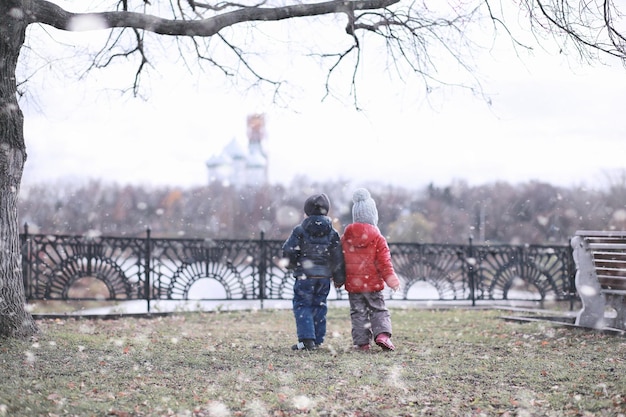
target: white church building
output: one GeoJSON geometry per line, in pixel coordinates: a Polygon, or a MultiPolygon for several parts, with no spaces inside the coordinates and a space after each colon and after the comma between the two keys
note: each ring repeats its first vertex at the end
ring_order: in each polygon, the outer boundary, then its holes
{"type": "Polygon", "coordinates": [[[267,154],[264,148],[265,130],[265,116],[261,114],[252,114],[247,117],[248,148],[246,149],[234,138],[225,146],[221,152],[211,157],[206,163],[209,183],[217,181],[237,187],[246,186],[260,186],[268,183],[268,161],[267,154]]]}

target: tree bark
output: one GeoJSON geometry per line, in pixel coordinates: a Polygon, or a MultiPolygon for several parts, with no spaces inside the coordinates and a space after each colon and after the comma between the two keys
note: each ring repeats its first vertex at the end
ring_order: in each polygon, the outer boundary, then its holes
{"type": "Polygon", "coordinates": [[[23,115],[17,101],[16,66],[20,50],[24,42],[27,23],[23,16],[21,0],[3,0],[0,4],[0,65],[0,244],[0,337],[26,338],[37,333],[37,327],[31,314],[26,311],[21,261],[21,251],[19,239],[19,225],[17,204],[21,180],[26,156],[23,132],[23,115]]]}

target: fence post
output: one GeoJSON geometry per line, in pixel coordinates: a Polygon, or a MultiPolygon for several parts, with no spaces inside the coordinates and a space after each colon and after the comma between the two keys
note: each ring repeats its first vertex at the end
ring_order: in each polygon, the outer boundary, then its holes
{"type": "Polygon", "coordinates": [[[261,258],[259,264],[259,297],[261,309],[263,309],[265,296],[266,284],[266,270],[267,266],[266,261],[267,250],[265,241],[264,236],[264,231],[261,231],[260,236],[260,250],[261,258]]]}
{"type": "Polygon", "coordinates": [[[577,291],[575,282],[575,278],[577,269],[573,256],[573,250],[571,245],[568,245],[567,248],[568,260],[567,265],[569,285],[568,293],[569,301],[569,305],[570,311],[573,311],[575,306],[575,302],[577,298],[577,291]]]}
{"type": "Polygon", "coordinates": [[[468,247],[469,262],[467,262],[468,266],[468,270],[470,286],[470,297],[472,302],[472,306],[476,306],[475,289],[475,272],[474,267],[476,264],[476,259],[474,258],[473,241],[473,237],[471,234],[469,237],[469,249],[468,247]]]}
{"type": "Polygon", "coordinates": [[[147,304],[147,312],[150,313],[151,309],[151,252],[151,231],[150,227],[146,227],[146,231],[145,254],[144,253],[145,263],[144,268],[145,272],[144,287],[145,297],[147,304]]]}

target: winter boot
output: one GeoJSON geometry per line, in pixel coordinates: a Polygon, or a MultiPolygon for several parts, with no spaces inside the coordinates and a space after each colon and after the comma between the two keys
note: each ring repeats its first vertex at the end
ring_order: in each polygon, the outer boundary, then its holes
{"type": "Polygon", "coordinates": [[[313,339],[303,339],[296,344],[292,346],[292,350],[306,350],[310,351],[315,350],[317,349],[317,345],[315,343],[313,339]]]}
{"type": "Polygon", "coordinates": [[[393,344],[390,339],[390,335],[387,333],[380,333],[380,334],[376,336],[375,340],[376,344],[386,351],[391,351],[395,350],[395,346],[393,344]]]}

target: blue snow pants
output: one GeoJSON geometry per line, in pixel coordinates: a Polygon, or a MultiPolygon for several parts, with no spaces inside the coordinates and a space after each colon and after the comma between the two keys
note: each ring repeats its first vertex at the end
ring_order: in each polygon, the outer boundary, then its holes
{"type": "Polygon", "coordinates": [[[331,278],[299,278],[294,282],[293,310],[296,323],[297,335],[299,341],[306,339],[313,339],[317,345],[323,344],[326,332],[327,298],[330,291],[331,278]]]}

